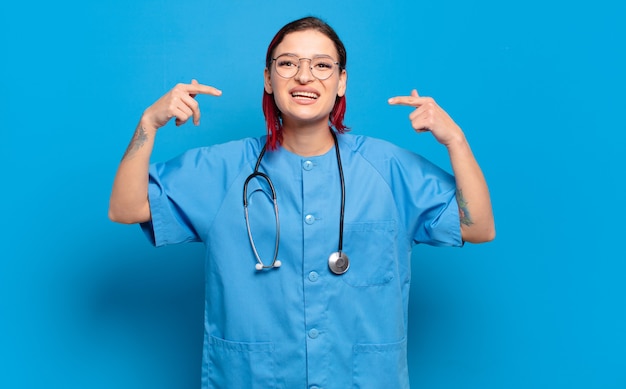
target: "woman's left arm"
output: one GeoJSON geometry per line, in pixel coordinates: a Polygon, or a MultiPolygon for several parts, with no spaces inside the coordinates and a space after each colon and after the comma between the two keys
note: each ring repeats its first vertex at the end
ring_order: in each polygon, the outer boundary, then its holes
{"type": "Polygon", "coordinates": [[[462,239],[467,242],[478,243],[490,241],[495,238],[495,225],[489,192],[485,178],[474,156],[462,130],[452,119],[431,97],[420,97],[415,89],[410,96],[400,96],[389,99],[389,104],[413,106],[417,108],[409,116],[413,128],[418,132],[431,132],[438,142],[444,145],[448,150],[457,186],[457,199],[461,224],[462,239]]]}

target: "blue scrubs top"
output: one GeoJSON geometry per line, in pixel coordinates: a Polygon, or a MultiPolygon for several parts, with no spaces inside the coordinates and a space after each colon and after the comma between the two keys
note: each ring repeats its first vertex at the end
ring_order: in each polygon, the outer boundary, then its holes
{"type": "MultiPolygon", "coordinates": [[[[270,176],[277,193],[280,222],[279,269],[259,271],[255,269],[256,260],[248,238],[243,206],[243,184],[251,174],[266,137],[245,139],[189,151],[170,161],[151,165],[149,191],[152,221],[141,226],[155,246],[187,242],[203,242],[206,247],[206,284],[202,378],[202,388],[409,388],[407,360],[407,327],[411,248],[416,243],[451,246],[462,246],[455,182],[452,176],[420,156],[384,141],[362,136],[338,135],[346,192],[343,250],[350,258],[350,269],[343,275],[334,275],[327,266],[328,256],[338,248],[341,190],[335,149],[317,157],[301,157],[282,148],[265,154],[259,170],[270,176]]],[[[266,182],[256,179],[249,184],[248,192],[251,231],[262,259],[269,264],[273,256],[276,230],[274,211],[266,182]]]]}

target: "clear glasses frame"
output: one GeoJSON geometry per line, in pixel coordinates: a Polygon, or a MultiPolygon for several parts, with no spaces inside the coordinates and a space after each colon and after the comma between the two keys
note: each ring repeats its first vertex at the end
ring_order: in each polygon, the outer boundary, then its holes
{"type": "Polygon", "coordinates": [[[329,56],[324,55],[316,56],[312,58],[300,58],[292,54],[284,54],[272,59],[276,73],[281,77],[288,79],[295,77],[301,66],[301,61],[305,60],[309,61],[309,67],[312,75],[319,80],[325,80],[332,76],[336,68],[339,68],[339,63],[329,56]]]}

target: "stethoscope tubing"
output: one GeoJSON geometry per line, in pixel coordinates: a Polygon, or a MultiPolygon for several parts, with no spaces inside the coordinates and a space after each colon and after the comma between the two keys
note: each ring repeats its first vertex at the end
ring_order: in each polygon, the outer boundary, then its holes
{"type": "Polygon", "coordinates": [[[280,235],[280,225],[277,200],[276,192],[273,183],[267,174],[257,171],[262,157],[265,152],[266,146],[264,146],[256,165],[255,170],[252,174],[248,176],[244,184],[243,196],[243,200],[246,224],[248,236],[255,256],[257,260],[257,270],[272,268],[280,266],[280,261],[277,260],[279,247],[280,235]],[[268,183],[272,195],[276,224],[276,236],[274,254],[271,264],[265,265],[261,259],[253,239],[250,226],[248,209],[247,192],[248,183],[256,177],[261,177],[268,183]]]}
{"type": "Polygon", "coordinates": [[[341,194],[341,206],[340,210],[339,233],[338,252],[341,253],[343,248],[343,229],[344,221],[345,199],[345,184],[344,177],[341,160],[339,148],[336,134],[331,130],[331,133],[334,139],[336,156],[338,166],[338,170],[340,178],[341,194]]]}
{"type": "MultiPolygon", "coordinates": [[[[259,171],[260,164],[267,148],[267,144],[265,144],[262,149],[257,159],[253,173],[246,178],[243,189],[243,202],[246,225],[248,235],[257,263],[256,268],[259,270],[280,267],[281,263],[278,259],[278,255],[280,235],[280,225],[277,201],[276,190],[269,176],[264,173],[259,171]],[[270,188],[276,221],[276,237],[274,255],[271,264],[266,265],[261,259],[253,239],[250,226],[248,208],[247,190],[249,182],[256,177],[260,177],[266,181],[270,188]]],[[[339,231],[338,252],[330,254],[333,262],[338,258],[346,261],[346,266],[340,270],[335,269],[333,264],[330,269],[336,274],[342,274],[346,271],[349,264],[348,258],[342,253],[343,247],[343,234],[345,201],[345,182],[337,136],[334,131],[330,129],[334,142],[341,188],[341,203],[339,223],[339,231]]]]}

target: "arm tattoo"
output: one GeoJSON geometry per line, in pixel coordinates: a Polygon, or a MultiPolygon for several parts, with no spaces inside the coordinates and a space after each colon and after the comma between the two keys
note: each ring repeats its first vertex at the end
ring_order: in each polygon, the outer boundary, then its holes
{"type": "Polygon", "coordinates": [[[146,133],[142,126],[139,126],[136,131],[122,159],[126,159],[128,157],[132,157],[138,150],[142,148],[147,139],[146,133]]]}
{"type": "Polygon", "coordinates": [[[471,218],[468,208],[468,204],[463,195],[461,189],[457,189],[456,196],[459,209],[460,221],[463,225],[470,226],[474,224],[471,218]]]}

